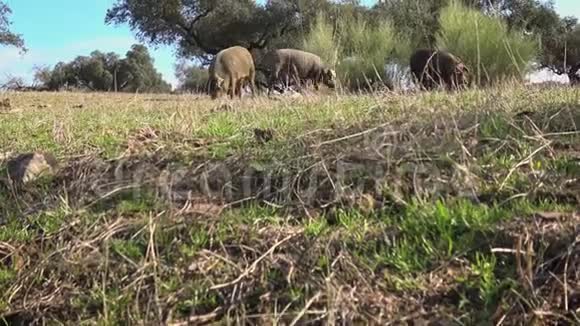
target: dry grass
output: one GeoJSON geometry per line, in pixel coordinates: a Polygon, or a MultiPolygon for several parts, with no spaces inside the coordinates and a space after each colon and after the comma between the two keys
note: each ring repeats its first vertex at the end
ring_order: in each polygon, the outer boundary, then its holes
{"type": "Polygon", "coordinates": [[[0,153],[51,149],[62,163],[58,175],[17,190],[0,183],[3,224],[0,229],[0,311],[9,322],[41,322],[135,324],[202,324],[215,322],[261,324],[347,323],[396,324],[420,320],[470,324],[490,320],[507,324],[577,321],[579,284],[578,207],[580,188],[579,145],[580,95],[574,88],[505,87],[457,94],[385,94],[370,96],[324,95],[306,97],[213,102],[204,97],[94,94],[9,93],[10,109],[0,113],[0,153]]]}

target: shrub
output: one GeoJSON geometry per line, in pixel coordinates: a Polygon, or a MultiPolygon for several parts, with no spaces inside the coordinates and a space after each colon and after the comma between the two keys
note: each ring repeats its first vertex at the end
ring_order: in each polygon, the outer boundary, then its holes
{"type": "Polygon", "coordinates": [[[336,66],[338,62],[340,50],[338,40],[334,34],[334,29],[332,24],[324,14],[319,14],[317,17],[316,22],[306,37],[304,42],[303,49],[306,51],[319,55],[323,61],[332,66],[336,66]]]}
{"type": "Polygon", "coordinates": [[[365,89],[370,87],[377,82],[387,82],[384,70],[390,55],[394,53],[395,41],[395,34],[392,26],[388,23],[381,23],[377,26],[370,26],[367,22],[362,19],[355,19],[354,21],[348,22],[344,29],[345,33],[341,36],[345,45],[342,55],[342,59],[337,67],[340,76],[346,86],[351,89],[365,89]]]}
{"type": "Polygon", "coordinates": [[[208,78],[208,70],[198,66],[188,66],[183,63],[179,63],[176,67],[176,76],[179,82],[179,87],[177,88],[181,91],[184,91],[196,93],[205,93],[207,88],[208,78]]]}
{"type": "Polygon", "coordinates": [[[400,63],[410,52],[410,46],[399,37],[389,22],[384,22],[373,24],[363,18],[352,15],[344,15],[337,19],[336,29],[325,16],[320,15],[307,36],[304,43],[304,50],[317,54],[325,61],[336,68],[338,78],[342,85],[351,90],[367,89],[376,84],[392,84],[385,72],[385,66],[389,63],[400,63]]]}
{"type": "Polygon", "coordinates": [[[466,7],[458,1],[453,0],[440,12],[440,31],[437,37],[437,46],[441,49],[445,49],[462,58],[470,68],[477,84],[482,85],[491,84],[502,80],[515,78],[522,80],[530,68],[530,64],[537,55],[539,50],[538,44],[532,39],[524,35],[522,31],[510,30],[505,22],[498,18],[486,15],[477,10],[466,7]]]}

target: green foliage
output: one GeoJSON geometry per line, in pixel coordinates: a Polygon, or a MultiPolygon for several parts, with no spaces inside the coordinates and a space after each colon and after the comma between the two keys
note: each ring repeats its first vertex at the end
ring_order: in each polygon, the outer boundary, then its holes
{"type": "Polygon", "coordinates": [[[382,2],[375,7],[373,18],[379,21],[387,20],[390,21],[400,34],[405,36],[405,40],[414,48],[421,47],[432,47],[435,43],[435,37],[439,27],[438,17],[437,13],[445,6],[448,0],[415,0],[411,1],[405,0],[388,0],[382,2]]]}
{"type": "Polygon", "coordinates": [[[345,82],[347,87],[351,89],[364,89],[369,88],[376,83],[389,83],[384,73],[385,64],[390,61],[396,58],[396,53],[405,53],[405,46],[399,43],[395,30],[389,22],[382,22],[375,26],[360,18],[349,21],[348,19],[344,21],[343,34],[341,38],[344,45],[343,58],[337,67],[342,80],[345,82]]]}
{"type": "Polygon", "coordinates": [[[141,39],[151,44],[178,44],[178,53],[184,57],[195,56],[209,62],[210,56],[229,46],[240,45],[249,48],[263,48],[273,41],[287,39],[295,41],[301,30],[307,26],[317,12],[330,5],[327,0],[307,1],[291,1],[285,0],[267,1],[264,5],[252,0],[225,0],[221,1],[195,0],[190,1],[156,0],[119,0],[107,11],[106,22],[110,24],[128,24],[141,39]]]}
{"type": "Polygon", "coordinates": [[[322,13],[318,15],[316,22],[308,34],[304,41],[303,48],[306,51],[319,55],[323,61],[332,66],[336,66],[338,62],[341,51],[341,48],[334,35],[334,27],[326,15],[322,13]]]}
{"type": "MultiPolygon", "coordinates": [[[[396,40],[397,48],[412,49],[440,45],[439,33],[450,34],[448,22],[444,23],[439,19],[449,0],[385,0],[371,8],[362,6],[359,1],[348,1],[334,2],[327,0],[282,0],[259,2],[248,0],[241,1],[237,0],[212,1],[204,0],[180,1],[166,0],[118,0],[107,12],[106,20],[107,24],[127,24],[141,40],[153,45],[162,44],[176,45],[179,55],[183,57],[196,57],[206,64],[219,51],[232,45],[241,45],[251,49],[276,48],[297,48],[304,47],[318,53],[330,63],[338,64],[340,56],[335,53],[342,46],[335,37],[349,32],[338,32],[341,24],[355,30],[364,26],[369,28],[367,35],[392,36],[390,29],[405,37],[396,40]],[[327,16],[326,22],[322,22],[320,15],[327,16]]],[[[568,72],[570,68],[580,61],[580,39],[576,19],[571,17],[561,17],[556,13],[553,3],[534,0],[457,0],[455,2],[480,13],[489,20],[477,21],[482,32],[509,34],[509,65],[520,69],[517,74],[523,73],[521,65],[529,56],[518,57],[518,50],[529,51],[530,41],[514,31],[524,30],[541,42],[541,52],[538,57],[538,63],[560,74],[568,72]],[[505,24],[500,27],[490,25],[491,17],[501,19],[505,24]]],[[[355,70],[358,74],[351,79],[357,81],[367,75],[374,76],[373,62],[380,59],[379,54],[372,54],[370,62],[355,57],[342,66],[350,73],[355,70]]],[[[466,38],[474,37],[474,21],[461,21],[456,30],[467,26],[466,38]]],[[[507,65],[503,63],[495,67],[487,67],[492,70],[499,70],[507,65]]],[[[494,43],[495,50],[505,50],[501,43],[494,43]]],[[[514,67],[506,75],[514,76],[514,67]]],[[[385,48],[392,38],[386,37],[385,48]]]]}
{"type": "Polygon", "coordinates": [[[153,64],[154,62],[147,49],[144,45],[134,44],[126,54],[126,58],[122,59],[115,53],[103,53],[99,51],[94,51],[88,56],[79,56],[69,63],[58,62],[52,70],[45,68],[39,69],[35,75],[36,79],[46,88],[50,90],[58,90],[65,88],[85,89],[95,91],[149,92],[167,92],[171,91],[171,86],[163,80],[161,74],[157,72],[153,64]]]}
{"type": "MultiPolygon", "coordinates": [[[[16,272],[11,268],[4,266],[0,266],[0,288],[4,288],[13,281],[16,276],[16,272]]],[[[0,307],[2,307],[2,303],[0,300],[0,307]]]]}
{"type": "Polygon", "coordinates": [[[136,189],[128,193],[124,194],[119,199],[116,209],[120,212],[124,214],[128,214],[153,211],[159,210],[164,206],[155,195],[150,190],[145,188],[146,189],[136,189]]]}
{"type": "Polygon", "coordinates": [[[111,247],[112,251],[122,256],[132,260],[135,262],[139,262],[143,258],[145,254],[145,248],[136,241],[130,241],[118,239],[113,239],[111,242],[111,247]]]}
{"type": "Polygon", "coordinates": [[[440,16],[440,33],[437,37],[438,47],[448,50],[465,61],[479,84],[490,84],[501,80],[513,78],[522,79],[530,68],[529,63],[537,56],[538,50],[536,42],[519,30],[510,30],[505,22],[497,18],[486,15],[479,11],[465,6],[457,1],[453,1],[442,10],[440,16]]]}
{"type": "Polygon", "coordinates": [[[181,62],[176,65],[175,74],[179,82],[178,89],[182,91],[187,91],[197,93],[203,93],[207,90],[208,76],[208,70],[200,66],[188,66],[185,62],[181,62]]]}
{"type": "Polygon", "coordinates": [[[323,218],[317,218],[319,219],[314,219],[308,223],[305,227],[305,233],[309,236],[314,238],[319,236],[325,232],[328,228],[328,226],[327,219],[323,218]]]}
{"type": "Polygon", "coordinates": [[[118,72],[118,89],[122,91],[135,92],[167,92],[171,89],[170,85],[163,80],[161,74],[157,72],[154,66],[154,62],[145,46],[136,43],[126,55],[126,59],[120,61],[118,72]]]}
{"type": "Polygon", "coordinates": [[[504,17],[511,29],[523,29],[532,33],[541,41],[541,51],[539,59],[539,63],[541,67],[545,67],[559,74],[567,73],[569,68],[580,61],[580,35],[577,23],[577,18],[573,17],[560,17],[554,7],[553,1],[519,0],[509,0],[507,1],[502,1],[499,8],[500,12],[505,13],[504,17]]]}
{"type": "MultiPolygon", "coordinates": [[[[0,119],[0,147],[18,151],[55,146],[66,170],[49,185],[30,185],[17,195],[0,181],[0,239],[4,258],[0,272],[0,309],[14,311],[29,301],[29,288],[40,297],[49,297],[60,284],[71,285],[61,313],[42,316],[46,323],[163,323],[167,315],[173,322],[230,308],[228,298],[239,292],[242,302],[231,315],[266,314],[288,308],[288,314],[301,313],[307,303],[338,295],[344,285],[355,302],[347,313],[376,315],[377,310],[360,303],[371,295],[408,305],[410,295],[420,303],[443,297],[440,307],[462,323],[472,325],[488,320],[502,303],[510,304],[522,289],[511,254],[490,255],[489,248],[505,248],[520,227],[530,230],[535,251],[534,264],[546,267],[575,236],[573,223],[561,232],[533,233],[537,212],[560,212],[570,217],[577,205],[556,206],[537,192],[527,199],[515,197],[532,189],[564,195],[563,183],[576,177],[578,169],[569,145],[578,144],[578,137],[563,133],[577,126],[577,92],[570,88],[536,89],[514,85],[514,89],[485,89],[453,94],[390,95],[387,105],[378,105],[376,96],[347,96],[241,102],[228,112],[216,112],[210,100],[122,94],[28,93],[6,94],[21,111],[12,114],[19,119],[0,119]],[[398,162],[383,178],[375,174],[376,159],[367,159],[368,139],[350,136],[386,123],[404,136],[396,138],[398,151],[388,147],[375,149],[390,162],[398,162]],[[353,191],[372,175],[390,187],[371,212],[358,202],[333,202],[336,187],[353,191]],[[508,179],[526,177],[526,185],[487,196],[505,180],[509,171],[541,145],[532,137],[536,132],[551,133],[552,151],[539,151],[508,179]],[[110,143],[123,144],[144,126],[150,126],[163,135],[126,161],[127,146],[115,146],[118,152],[107,153],[110,143]],[[237,194],[226,208],[217,196],[203,197],[192,169],[208,169],[212,195],[233,190],[237,194]],[[271,175],[272,190],[279,191],[280,203],[256,187],[242,196],[244,172],[261,172],[250,177],[252,182],[271,175]],[[123,185],[151,186],[151,181],[160,186],[171,185],[176,196],[157,198],[157,192],[122,191],[123,185]],[[257,145],[252,138],[252,128],[275,128],[275,141],[257,145]],[[52,136],[54,121],[63,121],[72,140],[63,147],[52,136]],[[118,172],[135,172],[146,167],[144,178],[118,180],[118,172]],[[215,145],[232,154],[222,161],[210,158],[215,145]],[[349,164],[343,177],[337,169],[338,159],[349,164]],[[26,105],[41,100],[51,106],[40,109],[26,105]],[[222,164],[235,174],[232,179],[219,172],[222,164]],[[517,112],[532,111],[526,119],[512,118],[517,112]],[[433,193],[431,183],[446,194],[438,203],[439,190],[433,193]],[[89,147],[98,157],[83,160],[89,147]],[[310,185],[323,186],[309,198],[310,185]],[[82,110],[70,110],[74,103],[84,103],[82,110]],[[157,179],[167,172],[172,174],[170,179],[157,179]],[[443,173],[430,173],[431,164],[443,173]],[[151,98],[163,99],[152,105],[151,98]]],[[[226,323],[228,316],[217,315],[213,323],[226,323]]],[[[558,224],[559,218],[542,218],[542,222],[558,224]]],[[[383,129],[369,136],[382,136],[383,129]]]]}
{"type": "Polygon", "coordinates": [[[4,1],[0,1],[0,45],[5,45],[14,46],[22,50],[26,51],[24,45],[24,41],[21,35],[13,33],[10,29],[11,22],[8,17],[11,15],[12,11],[4,1]]]}
{"type": "Polygon", "coordinates": [[[502,216],[508,216],[509,211],[494,207],[490,208],[473,204],[467,201],[444,202],[440,201],[433,204],[412,203],[405,211],[400,220],[390,221],[399,229],[401,236],[391,249],[381,254],[388,263],[402,272],[408,272],[428,267],[434,261],[448,258],[459,252],[476,245],[482,233],[489,230],[489,227],[500,220],[502,216]]]}
{"type": "MultiPolygon", "coordinates": [[[[509,31],[523,30],[533,35],[535,39],[540,40],[541,50],[538,57],[538,66],[547,68],[559,74],[567,73],[570,68],[580,61],[580,38],[577,26],[577,19],[573,17],[560,17],[555,10],[553,1],[521,0],[504,0],[500,1],[478,0],[456,0],[455,2],[477,11],[489,17],[497,17],[506,23],[509,31]]],[[[439,19],[441,12],[448,4],[448,0],[385,0],[375,6],[373,16],[376,21],[388,20],[392,22],[397,30],[415,47],[434,47],[438,45],[437,36],[441,31],[441,23],[439,19]]],[[[465,26],[470,22],[465,20],[460,22],[465,26]]]]}
{"type": "Polygon", "coordinates": [[[479,289],[480,295],[480,299],[488,306],[493,303],[498,291],[498,282],[494,274],[497,262],[496,257],[492,255],[488,257],[478,252],[475,257],[475,261],[472,265],[472,269],[474,274],[477,278],[475,283],[479,289]]]}
{"type": "Polygon", "coordinates": [[[401,62],[410,52],[410,47],[399,37],[391,24],[387,21],[373,24],[363,15],[342,14],[336,23],[337,29],[325,15],[321,14],[304,40],[304,49],[318,55],[326,62],[336,67],[338,77],[346,88],[353,90],[368,89],[377,84],[389,83],[384,73],[385,64],[390,61],[401,62]]]}
{"type": "Polygon", "coordinates": [[[44,212],[36,217],[31,219],[31,224],[35,225],[40,230],[45,234],[49,234],[54,233],[61,229],[66,222],[67,213],[66,210],[60,209],[57,210],[44,212]]]}
{"type": "Polygon", "coordinates": [[[364,241],[364,236],[368,231],[370,227],[368,222],[360,212],[356,211],[350,211],[338,210],[337,215],[338,224],[347,230],[349,235],[357,242],[359,243],[364,241]]]}

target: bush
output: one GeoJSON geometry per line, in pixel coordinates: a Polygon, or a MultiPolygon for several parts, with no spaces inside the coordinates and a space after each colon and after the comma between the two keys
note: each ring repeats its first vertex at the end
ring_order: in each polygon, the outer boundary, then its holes
{"type": "Polygon", "coordinates": [[[399,37],[389,22],[382,22],[378,24],[372,24],[363,18],[352,15],[344,15],[338,19],[335,28],[324,15],[320,15],[304,41],[304,50],[317,54],[326,62],[336,68],[338,78],[342,85],[351,90],[368,89],[375,84],[392,84],[385,72],[385,66],[389,63],[399,63],[403,60],[407,60],[406,56],[410,53],[410,46],[399,37]]]}
{"type": "Polygon", "coordinates": [[[539,50],[538,43],[517,30],[510,30],[505,22],[498,18],[486,15],[479,11],[468,8],[458,1],[452,0],[448,6],[443,9],[440,15],[440,31],[437,37],[437,46],[441,49],[445,49],[462,58],[471,70],[477,84],[482,85],[492,84],[502,80],[515,78],[522,80],[530,68],[530,64],[537,55],[539,50]]]}
{"type": "Polygon", "coordinates": [[[317,17],[316,22],[306,37],[304,42],[303,49],[306,51],[319,55],[324,62],[335,67],[339,59],[340,50],[338,41],[334,34],[334,29],[332,24],[324,14],[319,14],[317,17]]]}
{"type": "Polygon", "coordinates": [[[342,58],[337,67],[339,74],[345,85],[350,89],[367,89],[377,84],[392,84],[385,74],[385,65],[391,60],[395,60],[397,49],[397,38],[394,30],[390,23],[386,22],[382,22],[377,26],[373,26],[364,20],[359,18],[352,21],[343,21],[346,25],[341,36],[344,46],[342,54],[342,58]]]}
{"type": "Polygon", "coordinates": [[[178,80],[178,90],[181,91],[196,93],[205,93],[207,89],[207,85],[209,76],[208,74],[208,70],[199,66],[188,66],[185,62],[181,62],[176,65],[176,76],[178,80]]]}

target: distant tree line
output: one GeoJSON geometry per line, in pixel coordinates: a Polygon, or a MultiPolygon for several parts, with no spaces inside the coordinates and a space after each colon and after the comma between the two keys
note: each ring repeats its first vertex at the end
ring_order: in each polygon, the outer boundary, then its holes
{"type": "MultiPolygon", "coordinates": [[[[27,87],[20,78],[12,78],[2,87],[8,89],[41,89],[50,90],[73,89],[83,89],[93,91],[149,92],[171,92],[171,85],[164,81],[161,74],[154,68],[154,61],[145,46],[136,43],[126,54],[125,58],[121,58],[117,53],[104,53],[97,50],[93,52],[88,56],[79,56],[70,62],[59,62],[53,67],[36,67],[35,77],[36,87],[27,87]]],[[[11,22],[9,17],[12,12],[6,3],[0,0],[0,45],[13,46],[26,51],[23,37],[11,31],[11,22]]]]}
{"type": "Polygon", "coordinates": [[[53,91],[65,89],[83,89],[93,91],[145,92],[154,93],[171,91],[171,85],[164,81],[161,74],[157,72],[154,66],[154,62],[145,46],[136,44],[126,53],[125,59],[114,53],[103,53],[99,51],[94,51],[88,56],[79,56],[70,62],[59,62],[52,68],[41,68],[36,71],[35,78],[42,88],[53,91]]]}

